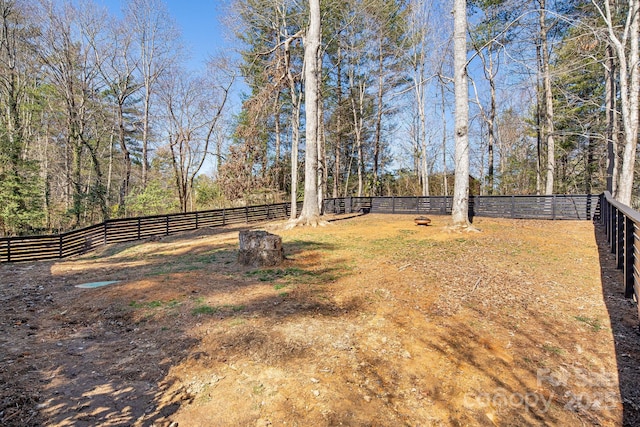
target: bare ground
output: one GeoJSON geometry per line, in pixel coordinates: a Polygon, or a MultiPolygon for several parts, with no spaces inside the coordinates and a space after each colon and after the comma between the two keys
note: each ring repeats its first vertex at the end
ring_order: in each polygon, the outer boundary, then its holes
{"type": "Polygon", "coordinates": [[[475,219],[474,224],[482,233],[451,233],[446,230],[447,217],[433,217],[431,227],[414,227],[412,216],[367,216],[338,219],[326,227],[284,229],[280,223],[260,226],[282,235],[288,260],[278,269],[255,269],[237,265],[237,229],[208,229],[153,241],[108,246],[99,252],[64,261],[0,265],[0,426],[264,426],[297,425],[409,426],[640,425],[640,358],[636,305],[622,297],[621,277],[603,243],[600,231],[588,222],[475,219]],[[115,285],[81,290],[73,285],[102,280],[120,280],[115,285]]]}

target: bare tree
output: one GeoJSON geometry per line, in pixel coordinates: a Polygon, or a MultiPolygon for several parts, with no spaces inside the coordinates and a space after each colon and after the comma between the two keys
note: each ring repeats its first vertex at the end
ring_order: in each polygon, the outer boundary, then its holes
{"type": "Polygon", "coordinates": [[[221,121],[230,90],[235,78],[233,74],[228,73],[228,68],[220,65],[220,62],[209,62],[207,72],[207,77],[197,78],[180,69],[174,69],[164,75],[162,81],[161,102],[165,112],[166,128],[165,132],[168,143],[181,210],[187,212],[192,201],[192,192],[194,180],[204,163],[212,140],[221,121]]]}
{"type": "Polygon", "coordinates": [[[93,51],[96,57],[95,62],[106,87],[108,95],[115,107],[117,127],[117,138],[121,151],[124,171],[119,191],[118,204],[118,212],[121,217],[126,211],[126,201],[130,191],[132,168],[132,150],[129,143],[131,136],[135,131],[135,119],[132,115],[132,102],[133,96],[141,88],[141,84],[136,78],[136,72],[138,65],[137,60],[132,51],[133,40],[130,32],[115,20],[111,20],[108,26],[104,40],[100,40],[97,32],[90,33],[89,41],[93,47],[93,51]]]}
{"type": "Polygon", "coordinates": [[[297,199],[298,177],[298,162],[300,138],[300,114],[302,102],[302,92],[298,87],[298,82],[299,78],[295,75],[291,59],[291,43],[300,36],[297,34],[289,36],[286,23],[286,13],[282,5],[282,21],[285,32],[285,39],[283,44],[284,50],[285,68],[286,78],[289,90],[291,101],[291,130],[292,134],[291,139],[291,206],[290,218],[293,219],[297,218],[297,199]]]}
{"type": "Polygon", "coordinates": [[[605,97],[606,119],[607,160],[607,174],[606,189],[615,197],[617,197],[618,187],[619,165],[618,153],[619,151],[618,129],[619,125],[617,106],[617,88],[616,65],[615,54],[610,43],[606,50],[605,75],[605,97]]]}
{"type": "Polygon", "coordinates": [[[48,77],[63,101],[66,126],[64,133],[66,144],[65,154],[66,158],[67,197],[71,199],[70,209],[74,217],[75,226],[80,225],[87,185],[82,176],[84,150],[89,152],[96,177],[95,192],[103,219],[108,216],[103,186],[100,164],[88,131],[90,117],[93,111],[92,104],[97,88],[98,64],[95,60],[96,56],[87,40],[105,21],[104,14],[100,14],[92,3],[82,4],[76,7],[69,3],[59,7],[46,0],[41,0],[39,12],[43,20],[43,26],[35,53],[43,63],[48,77]]]}
{"type": "Polygon", "coordinates": [[[178,55],[180,34],[176,27],[173,18],[169,15],[165,3],[161,0],[129,0],[126,6],[125,31],[131,31],[132,42],[137,45],[139,61],[138,66],[141,76],[143,92],[142,105],[142,187],[146,186],[148,177],[150,130],[150,112],[153,93],[158,77],[174,63],[178,55]]]}
{"type": "Polygon", "coordinates": [[[427,154],[426,119],[425,107],[427,83],[426,76],[426,53],[427,45],[426,40],[428,25],[428,18],[429,8],[424,0],[420,1],[413,0],[412,5],[412,13],[410,19],[410,29],[413,39],[413,47],[411,59],[414,73],[413,79],[415,96],[415,100],[418,116],[415,150],[417,155],[419,152],[420,162],[417,168],[420,172],[420,180],[422,188],[422,196],[429,196],[429,175],[427,154]]]}
{"type": "Polygon", "coordinates": [[[620,103],[624,135],[624,144],[617,198],[621,203],[631,205],[634,177],[635,162],[638,139],[639,123],[640,69],[639,63],[640,57],[640,0],[629,0],[627,4],[627,14],[624,26],[618,26],[611,9],[612,5],[610,0],[604,0],[604,10],[596,0],[591,0],[603,19],[608,33],[608,37],[619,63],[618,76],[620,103]]]}

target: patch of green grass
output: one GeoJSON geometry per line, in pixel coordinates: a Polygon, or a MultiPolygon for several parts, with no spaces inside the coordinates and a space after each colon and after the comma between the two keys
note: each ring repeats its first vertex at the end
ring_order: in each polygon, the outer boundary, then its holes
{"type": "Polygon", "coordinates": [[[219,310],[219,308],[210,306],[208,305],[201,305],[197,307],[196,307],[191,311],[192,315],[196,316],[197,315],[209,315],[217,313],[219,310]]]}
{"type": "Polygon", "coordinates": [[[167,307],[170,308],[174,308],[179,306],[180,304],[181,306],[181,302],[176,300],[169,300],[171,301],[167,302],[167,307]]]}
{"type": "Polygon", "coordinates": [[[252,277],[256,277],[260,281],[265,281],[263,282],[278,280],[276,279],[295,277],[301,277],[307,275],[312,275],[313,273],[297,268],[291,267],[293,268],[279,269],[263,269],[251,271],[246,273],[246,275],[252,277]]]}
{"type": "Polygon", "coordinates": [[[574,316],[574,317],[577,321],[582,322],[590,326],[593,330],[595,332],[602,330],[604,328],[599,319],[595,318],[591,318],[583,316],[574,316]]]}
{"type": "Polygon", "coordinates": [[[285,288],[287,285],[286,284],[278,283],[274,285],[274,289],[277,290],[278,290],[285,288]]]}
{"type": "Polygon", "coordinates": [[[238,312],[244,310],[246,306],[242,305],[224,305],[223,308],[228,309],[229,309],[234,312],[238,312]]]}
{"type": "Polygon", "coordinates": [[[280,295],[279,296],[284,298],[288,296],[290,294],[287,292],[282,292],[278,294],[280,295]]]}
{"type": "Polygon", "coordinates": [[[194,261],[200,263],[209,263],[217,261],[217,255],[214,251],[214,253],[209,253],[200,255],[196,257],[194,261]]]}

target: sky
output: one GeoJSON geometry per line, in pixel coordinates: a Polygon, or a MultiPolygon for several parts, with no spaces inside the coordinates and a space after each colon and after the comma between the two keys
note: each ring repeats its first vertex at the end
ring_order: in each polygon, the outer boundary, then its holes
{"type": "MultiPolygon", "coordinates": [[[[189,67],[195,70],[201,67],[209,56],[228,47],[231,43],[230,38],[225,36],[226,31],[220,20],[224,12],[225,2],[216,0],[164,0],[170,14],[176,21],[182,32],[185,45],[190,51],[193,57],[188,63],[189,67]]],[[[105,6],[117,16],[121,15],[121,10],[126,0],[96,0],[97,3],[105,6]]]]}

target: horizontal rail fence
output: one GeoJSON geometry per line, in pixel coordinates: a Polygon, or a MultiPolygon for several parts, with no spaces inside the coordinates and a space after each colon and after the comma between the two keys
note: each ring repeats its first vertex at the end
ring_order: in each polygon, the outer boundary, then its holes
{"type": "MultiPolygon", "coordinates": [[[[578,220],[593,220],[597,213],[599,195],[551,195],[549,196],[472,196],[469,200],[469,215],[489,217],[523,219],[578,220]]],[[[419,197],[358,197],[325,199],[324,204],[324,212],[329,213],[352,213],[357,212],[395,214],[417,214],[446,215],[451,213],[452,203],[452,197],[436,196],[421,196],[419,197]]]]}
{"type": "MultiPolygon", "coordinates": [[[[615,255],[618,268],[623,270],[624,280],[624,294],[626,298],[634,298],[640,302],[640,212],[634,210],[630,207],[616,201],[608,191],[600,196],[600,222],[606,231],[607,241],[611,251],[615,255]]],[[[640,316],[640,305],[638,308],[640,316]]]]}
{"type": "MultiPolygon", "coordinates": [[[[254,206],[186,213],[106,220],[100,224],[56,235],[13,237],[0,238],[0,262],[12,262],[38,260],[47,260],[82,254],[107,244],[131,241],[192,230],[205,227],[213,227],[286,218],[291,214],[290,203],[254,206]]],[[[302,205],[300,201],[298,205],[298,213],[302,205]]]]}
{"type": "MultiPolygon", "coordinates": [[[[214,227],[275,219],[287,218],[290,214],[290,202],[272,205],[252,206],[187,213],[107,220],[103,223],[56,235],[13,237],[0,238],[0,262],[9,262],[56,259],[84,253],[106,244],[138,240],[156,236],[193,230],[204,227],[214,227]]],[[[587,195],[556,195],[552,196],[475,196],[470,198],[469,208],[471,216],[482,216],[512,218],[556,219],[594,219],[599,196],[587,195]]],[[[343,213],[364,212],[410,214],[451,214],[452,197],[440,196],[424,197],[358,197],[326,199],[323,206],[326,213],[343,213]]],[[[298,202],[298,213],[303,203],[298,202]]]]}

